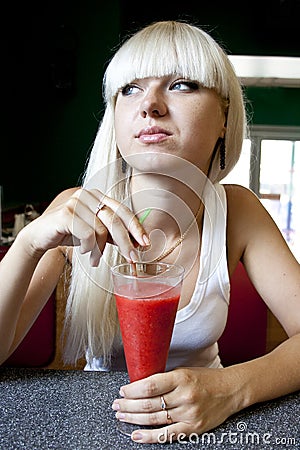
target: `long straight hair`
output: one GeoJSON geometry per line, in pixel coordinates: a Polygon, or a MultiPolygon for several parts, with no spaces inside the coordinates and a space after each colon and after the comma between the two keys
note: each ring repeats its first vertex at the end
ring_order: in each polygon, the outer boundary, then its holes
{"type": "MultiPolygon", "coordinates": [[[[114,112],[117,93],[123,87],[134,80],[149,77],[160,77],[176,73],[183,77],[197,81],[203,86],[214,90],[219,96],[227,116],[225,143],[226,149],[226,168],[220,171],[218,147],[211,163],[209,177],[212,183],[218,182],[230,172],[239,158],[246,131],[246,118],[242,88],[228,57],[219,44],[208,34],[198,27],[181,21],[161,21],[152,24],[142,29],[125,41],[109,62],[103,79],[103,95],[105,103],[105,111],[89,158],[84,177],[83,188],[96,188],[124,203],[129,199],[130,168],[124,169],[116,143],[114,125],[114,112]]],[[[110,358],[115,349],[121,345],[121,340],[115,302],[112,292],[112,285],[109,267],[123,259],[115,247],[107,243],[98,268],[90,267],[88,255],[82,255],[74,248],[73,254],[71,282],[66,311],[65,329],[67,333],[67,340],[64,354],[66,362],[73,362],[84,355],[88,359],[102,357],[105,364],[109,365],[110,358]]]]}

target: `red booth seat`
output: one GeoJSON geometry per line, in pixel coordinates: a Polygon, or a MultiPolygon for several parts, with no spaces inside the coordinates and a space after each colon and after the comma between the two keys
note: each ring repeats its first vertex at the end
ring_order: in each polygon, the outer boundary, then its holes
{"type": "MultiPolygon", "coordinates": [[[[7,359],[3,365],[13,367],[17,366],[28,367],[40,367],[48,365],[54,357],[55,351],[56,327],[55,328],[56,304],[56,291],[55,289],[35,322],[23,340],[13,354],[7,359]]],[[[2,246],[0,249],[0,260],[2,258],[8,249],[8,247],[2,246]]]]}
{"type": "Polygon", "coordinates": [[[220,354],[222,363],[226,366],[245,361],[261,356],[266,353],[267,335],[267,307],[255,289],[248,276],[242,263],[239,263],[231,279],[231,290],[228,320],[225,330],[219,341],[220,354]]]}

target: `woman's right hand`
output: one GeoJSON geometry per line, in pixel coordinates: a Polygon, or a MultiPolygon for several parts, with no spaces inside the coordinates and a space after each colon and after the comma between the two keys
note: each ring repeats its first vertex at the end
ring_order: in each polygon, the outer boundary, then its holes
{"type": "Polygon", "coordinates": [[[51,204],[44,213],[21,230],[21,239],[27,243],[31,255],[40,258],[47,250],[61,246],[79,246],[82,254],[90,252],[90,261],[92,266],[97,266],[107,242],[112,243],[118,246],[122,255],[130,262],[137,260],[133,241],[143,246],[149,245],[149,240],[144,229],[133,212],[119,202],[102,194],[98,189],[87,190],[80,188],[63,191],[51,204]]]}

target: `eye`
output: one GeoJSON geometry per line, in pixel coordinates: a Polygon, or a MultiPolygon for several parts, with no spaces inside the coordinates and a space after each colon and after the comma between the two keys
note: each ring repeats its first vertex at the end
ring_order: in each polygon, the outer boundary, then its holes
{"type": "Polygon", "coordinates": [[[128,96],[137,93],[139,91],[139,87],[133,84],[128,84],[124,86],[120,91],[123,96],[128,96]]]}
{"type": "Polygon", "coordinates": [[[199,90],[200,86],[197,82],[188,80],[178,80],[174,82],[171,87],[170,90],[174,90],[188,92],[192,92],[198,90],[199,90]]]}

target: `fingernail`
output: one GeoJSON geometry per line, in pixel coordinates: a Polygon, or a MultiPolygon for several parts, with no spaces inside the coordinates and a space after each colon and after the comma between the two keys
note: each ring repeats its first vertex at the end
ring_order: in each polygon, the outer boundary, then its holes
{"type": "Polygon", "coordinates": [[[125,414],[120,412],[117,412],[116,414],[116,418],[119,419],[125,419],[125,414]]]}
{"type": "Polygon", "coordinates": [[[151,244],[150,240],[148,236],[144,234],[143,236],[143,240],[144,242],[147,246],[151,244]]]}
{"type": "Polygon", "coordinates": [[[130,257],[132,262],[138,262],[138,257],[135,251],[133,250],[131,250],[130,253],[130,257]]]}
{"type": "Polygon", "coordinates": [[[121,397],[125,397],[125,396],[124,392],[122,388],[121,389],[120,387],[119,394],[121,397]]]}
{"type": "Polygon", "coordinates": [[[143,439],[143,435],[139,432],[133,432],[131,436],[132,440],[135,441],[142,441],[143,439]]]}
{"type": "Polygon", "coordinates": [[[112,409],[116,411],[120,410],[120,406],[119,403],[115,402],[113,402],[112,407],[112,409]]]}

